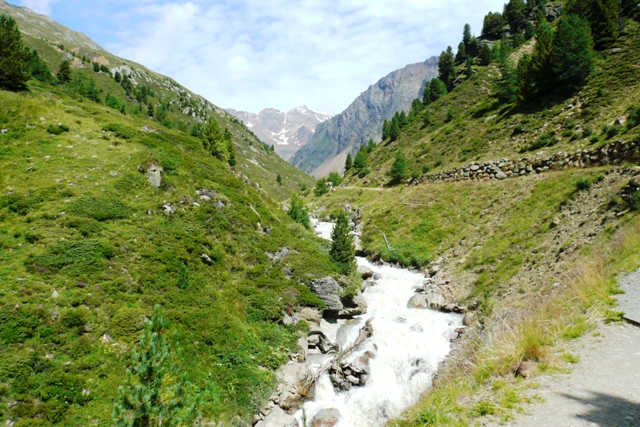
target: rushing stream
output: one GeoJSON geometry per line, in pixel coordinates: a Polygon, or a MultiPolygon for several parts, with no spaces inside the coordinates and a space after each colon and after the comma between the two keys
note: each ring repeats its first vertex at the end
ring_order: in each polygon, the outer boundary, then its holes
{"type": "MultiPolygon", "coordinates": [[[[368,306],[368,312],[351,320],[339,320],[337,324],[325,325],[328,338],[336,340],[343,349],[357,338],[360,329],[369,318],[373,327],[373,335],[361,344],[346,360],[352,360],[366,353],[373,356],[369,361],[370,374],[365,386],[353,387],[348,391],[335,391],[328,373],[324,373],[316,383],[314,400],[306,402],[303,409],[295,415],[302,426],[303,411],[308,424],[320,410],[333,408],[340,412],[340,420],[336,427],[381,427],[391,418],[397,417],[405,410],[417,402],[421,394],[431,386],[432,376],[440,362],[446,357],[450,350],[449,338],[456,328],[461,326],[461,315],[447,314],[430,310],[412,309],[407,308],[407,303],[424,280],[424,275],[404,269],[374,265],[364,258],[357,258],[358,265],[368,267],[380,276],[375,286],[368,287],[363,294],[368,306]]],[[[333,224],[318,222],[314,226],[317,234],[329,240],[333,224]]],[[[323,362],[317,359],[309,362],[316,368],[323,362]]]]}

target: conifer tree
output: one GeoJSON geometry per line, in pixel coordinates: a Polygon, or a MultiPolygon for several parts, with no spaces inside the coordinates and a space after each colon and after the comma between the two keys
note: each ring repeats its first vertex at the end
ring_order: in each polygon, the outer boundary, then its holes
{"type": "Polygon", "coordinates": [[[470,56],[469,55],[466,59],[465,68],[465,73],[467,77],[467,78],[471,78],[471,77],[473,74],[473,67],[472,69],[473,62],[470,56]]]}
{"type": "Polygon", "coordinates": [[[199,398],[194,395],[192,385],[182,377],[178,360],[179,348],[175,336],[168,337],[168,322],[163,319],[160,306],[156,306],[152,319],[145,321],[144,330],[137,348],[132,351],[133,366],[128,369],[125,383],[118,388],[118,402],[114,405],[113,418],[116,427],[185,427],[193,425],[198,413],[199,398]]]}
{"type": "Polygon", "coordinates": [[[593,43],[588,22],[576,15],[571,14],[564,17],[560,22],[555,33],[551,58],[552,69],[556,85],[571,87],[581,86],[594,69],[594,60],[593,43]]]}
{"type": "Polygon", "coordinates": [[[122,79],[122,77],[119,71],[116,71],[114,76],[114,80],[116,83],[120,83],[122,79]]]}
{"type": "Polygon", "coordinates": [[[389,173],[392,179],[392,183],[398,183],[405,179],[407,172],[407,167],[406,160],[403,150],[396,151],[395,158],[394,163],[393,163],[389,173]]]}
{"type": "Polygon", "coordinates": [[[488,38],[492,39],[496,39],[500,38],[503,32],[504,23],[504,19],[501,13],[497,12],[496,13],[490,12],[484,18],[482,33],[482,35],[488,38]]]}
{"type": "Polygon", "coordinates": [[[423,125],[424,127],[428,127],[431,123],[431,114],[429,109],[425,109],[425,110],[423,114],[423,125]]]}
{"type": "Polygon", "coordinates": [[[456,64],[460,64],[465,61],[465,60],[467,56],[466,47],[464,43],[460,42],[458,46],[458,49],[455,58],[455,62],[456,64]]]}
{"type": "Polygon", "coordinates": [[[536,37],[536,43],[533,50],[531,61],[531,78],[533,78],[538,91],[544,91],[548,90],[552,83],[553,77],[551,73],[553,42],[554,35],[552,30],[548,23],[545,21],[538,26],[536,37]]]}
{"type": "Polygon", "coordinates": [[[434,78],[428,82],[425,88],[424,98],[423,101],[424,105],[428,105],[434,102],[443,96],[447,94],[447,89],[444,83],[438,78],[434,78]]]}
{"type": "Polygon", "coordinates": [[[351,170],[353,166],[353,162],[351,154],[348,154],[346,158],[345,165],[345,172],[347,172],[351,170]]]}
{"type": "Polygon", "coordinates": [[[330,256],[339,266],[343,274],[350,274],[355,268],[355,248],[353,236],[350,233],[349,222],[345,211],[341,211],[338,215],[336,223],[331,235],[331,241],[330,256]]]}
{"type": "Polygon", "coordinates": [[[308,212],[302,200],[298,196],[294,194],[291,199],[291,203],[289,209],[287,213],[294,221],[302,225],[307,229],[311,229],[310,220],[308,212]]]}
{"type": "Polygon", "coordinates": [[[619,4],[618,0],[570,0],[567,5],[567,14],[575,14],[587,20],[591,27],[592,36],[597,49],[603,49],[608,47],[615,41],[618,36],[619,28],[618,20],[619,14],[619,4]]]}
{"type": "Polygon", "coordinates": [[[439,58],[438,68],[439,72],[439,78],[446,86],[447,90],[451,90],[456,76],[455,73],[455,60],[451,46],[448,46],[446,51],[442,52],[439,58]]]}
{"type": "Polygon", "coordinates": [[[371,137],[370,139],[367,145],[366,144],[366,149],[367,153],[371,153],[376,147],[377,146],[375,142],[371,137]]]}
{"type": "Polygon", "coordinates": [[[507,21],[511,29],[511,34],[518,32],[524,28],[526,17],[525,19],[526,6],[523,0],[510,0],[504,7],[504,11],[503,16],[507,21]]]}
{"type": "Polygon", "coordinates": [[[67,83],[71,81],[71,71],[70,64],[68,60],[63,60],[60,65],[57,75],[58,82],[61,84],[67,83]]]}
{"type": "Polygon", "coordinates": [[[276,179],[276,181],[278,185],[282,185],[282,177],[278,172],[276,179]]]}
{"type": "Polygon", "coordinates": [[[227,149],[228,153],[228,162],[231,167],[235,166],[237,162],[235,155],[235,146],[232,139],[232,134],[228,128],[225,128],[223,135],[223,138],[226,144],[227,149]]]}
{"type": "Polygon", "coordinates": [[[390,131],[390,123],[389,121],[385,119],[383,125],[382,136],[382,140],[384,141],[388,139],[390,135],[389,133],[390,131]]]}
{"type": "Polygon", "coordinates": [[[365,170],[367,167],[367,160],[365,152],[362,150],[360,150],[356,153],[353,165],[354,169],[355,169],[359,172],[365,170]]]}
{"type": "Polygon", "coordinates": [[[27,59],[26,70],[27,74],[33,78],[46,83],[55,83],[54,78],[52,74],[44,61],[40,57],[38,53],[35,49],[29,52],[27,48],[26,53],[27,59]]]}
{"type": "Polygon", "coordinates": [[[319,197],[320,196],[329,192],[329,190],[326,179],[322,178],[316,182],[316,186],[314,190],[314,194],[319,197]]]}
{"type": "Polygon", "coordinates": [[[214,156],[221,160],[228,160],[229,156],[227,140],[225,142],[224,136],[219,124],[215,118],[210,117],[207,123],[203,137],[203,147],[214,156]]]}
{"type": "Polygon", "coordinates": [[[466,50],[469,50],[469,48],[471,44],[472,39],[471,28],[470,26],[467,22],[464,26],[463,31],[463,39],[462,41],[464,45],[466,50]]]}
{"type": "Polygon", "coordinates": [[[488,44],[483,44],[480,50],[479,58],[480,60],[480,65],[487,66],[491,63],[491,49],[488,44]]]}
{"type": "Polygon", "coordinates": [[[528,40],[532,39],[534,37],[535,33],[535,28],[534,24],[530,21],[527,21],[525,25],[525,39],[528,40]]]}
{"type": "Polygon", "coordinates": [[[393,142],[397,140],[399,138],[401,131],[399,123],[399,119],[396,117],[394,117],[391,122],[389,135],[390,133],[390,141],[393,142]]]}
{"type": "Polygon", "coordinates": [[[29,75],[27,72],[28,51],[24,47],[19,29],[17,23],[12,17],[2,14],[0,17],[0,88],[5,90],[18,91],[27,89],[26,83],[29,79],[29,75]]]}

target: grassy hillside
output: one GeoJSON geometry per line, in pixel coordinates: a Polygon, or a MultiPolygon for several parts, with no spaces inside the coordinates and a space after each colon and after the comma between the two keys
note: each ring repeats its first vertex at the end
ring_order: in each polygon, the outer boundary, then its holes
{"type": "Polygon", "coordinates": [[[140,130],[149,120],[121,114],[107,107],[69,96],[62,90],[40,83],[32,84],[30,93],[0,93],[0,116],[7,133],[0,134],[0,291],[2,303],[0,307],[0,420],[23,420],[22,425],[86,425],[95,419],[98,425],[108,426],[117,386],[123,382],[131,348],[155,304],[161,304],[182,342],[184,371],[203,393],[203,414],[209,419],[251,416],[271,389],[272,371],[288,359],[287,351],[295,348],[296,332],[278,323],[286,306],[323,304],[305,286],[311,279],[335,272],[324,243],[290,220],[269,195],[247,184],[226,165],[204,152],[200,140],[166,128],[149,133],[140,130]],[[151,186],[142,170],[152,164],[164,165],[165,171],[159,190],[151,186]],[[273,262],[267,254],[286,247],[293,251],[283,261],[273,262]],[[163,207],[169,205],[175,212],[168,215],[163,207]],[[26,419],[43,420],[44,424],[30,423],[26,419]]]}
{"type": "Polygon", "coordinates": [[[145,121],[137,130],[144,127],[154,130],[170,129],[185,135],[197,133],[197,127],[202,125],[211,117],[215,118],[223,128],[228,128],[232,133],[238,160],[235,170],[254,184],[280,200],[288,199],[291,191],[298,191],[301,184],[309,186],[315,182],[312,178],[284,161],[262,142],[238,119],[200,96],[193,93],[176,82],[131,61],[117,57],[105,51],[85,36],[65,28],[45,17],[25,9],[12,6],[3,1],[0,5],[0,13],[6,13],[14,17],[23,32],[23,40],[29,48],[36,49],[53,73],[57,72],[60,64],[64,58],[71,60],[73,81],[65,85],[66,93],[78,100],[87,99],[90,88],[95,88],[98,103],[111,106],[114,113],[122,111],[124,116],[133,116],[145,121]],[[126,91],[123,85],[114,80],[116,70],[122,75],[127,74],[132,82],[130,90],[126,91]],[[106,67],[107,71],[94,72],[93,62],[106,67]],[[148,116],[148,105],[153,106],[153,119],[148,116]],[[278,174],[282,176],[282,185],[275,182],[278,174]]]}

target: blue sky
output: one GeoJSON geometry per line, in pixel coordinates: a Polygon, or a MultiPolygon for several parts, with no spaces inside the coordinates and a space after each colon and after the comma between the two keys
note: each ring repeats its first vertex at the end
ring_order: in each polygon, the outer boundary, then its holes
{"type": "Polygon", "coordinates": [[[195,0],[188,1],[167,0],[9,0],[14,4],[26,6],[90,37],[114,54],[140,63],[175,80],[219,106],[254,112],[270,107],[286,110],[304,104],[316,111],[336,114],[345,109],[357,96],[380,78],[394,70],[439,54],[449,44],[456,48],[461,39],[463,26],[468,22],[475,34],[480,34],[483,16],[490,11],[501,11],[504,0],[195,0]]]}

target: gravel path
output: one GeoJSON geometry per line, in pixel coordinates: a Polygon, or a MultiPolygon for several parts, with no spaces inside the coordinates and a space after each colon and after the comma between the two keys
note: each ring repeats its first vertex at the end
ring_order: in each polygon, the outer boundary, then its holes
{"type": "MultiPolygon", "coordinates": [[[[596,334],[591,334],[572,345],[571,352],[580,359],[569,375],[541,375],[533,380],[541,385],[534,392],[545,401],[525,408],[527,415],[517,415],[513,421],[504,425],[515,427],[640,427],[640,327],[627,323],[613,326],[599,325],[596,334]]],[[[640,301],[640,270],[620,281],[627,294],[620,296],[627,301],[640,301]]],[[[626,306],[621,299],[621,311],[626,306]]],[[[497,425],[490,423],[486,426],[497,425]]]]}

